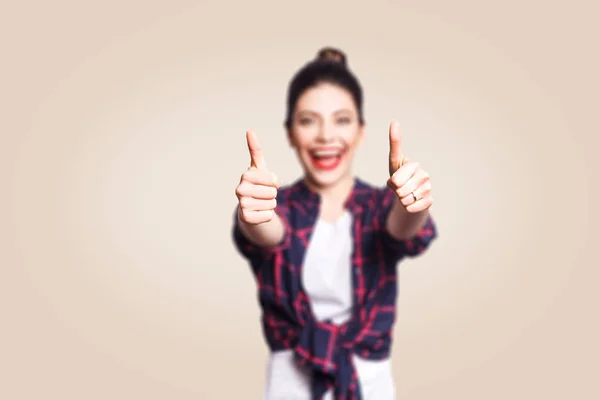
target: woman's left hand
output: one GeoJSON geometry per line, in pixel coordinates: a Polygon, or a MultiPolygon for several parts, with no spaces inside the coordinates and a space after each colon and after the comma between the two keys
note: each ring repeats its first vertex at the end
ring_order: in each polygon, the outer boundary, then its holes
{"type": "Polygon", "coordinates": [[[404,157],[402,150],[402,141],[399,123],[395,121],[390,124],[389,133],[390,150],[389,155],[389,171],[390,177],[387,182],[387,186],[395,192],[398,197],[400,202],[409,213],[416,213],[429,209],[433,202],[431,194],[431,184],[429,174],[422,168],[418,162],[412,161],[404,157]]]}

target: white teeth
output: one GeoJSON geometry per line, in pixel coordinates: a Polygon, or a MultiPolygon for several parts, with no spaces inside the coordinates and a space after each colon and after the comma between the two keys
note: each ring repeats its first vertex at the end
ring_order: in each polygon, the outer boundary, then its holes
{"type": "Polygon", "coordinates": [[[322,151],[313,151],[313,155],[317,156],[318,157],[323,157],[338,156],[342,153],[340,151],[332,150],[326,150],[322,151]]]}

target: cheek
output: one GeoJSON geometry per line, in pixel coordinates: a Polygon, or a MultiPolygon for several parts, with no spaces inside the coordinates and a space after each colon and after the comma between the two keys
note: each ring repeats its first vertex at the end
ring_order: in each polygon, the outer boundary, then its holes
{"type": "Polygon", "coordinates": [[[349,132],[343,136],[343,139],[348,146],[353,149],[354,149],[360,144],[362,137],[361,133],[355,132],[349,132]]]}
{"type": "Polygon", "coordinates": [[[303,131],[297,130],[290,136],[290,142],[292,146],[298,151],[302,152],[309,148],[311,143],[312,143],[313,139],[311,132],[307,131],[303,131]]]}

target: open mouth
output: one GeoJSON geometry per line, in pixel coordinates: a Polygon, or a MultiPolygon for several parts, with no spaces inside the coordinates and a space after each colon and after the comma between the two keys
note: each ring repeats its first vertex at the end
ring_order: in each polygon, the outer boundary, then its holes
{"type": "Polygon", "coordinates": [[[340,164],[345,152],[342,148],[322,148],[320,149],[316,149],[309,152],[312,164],[318,169],[323,170],[331,170],[336,168],[340,164]]]}

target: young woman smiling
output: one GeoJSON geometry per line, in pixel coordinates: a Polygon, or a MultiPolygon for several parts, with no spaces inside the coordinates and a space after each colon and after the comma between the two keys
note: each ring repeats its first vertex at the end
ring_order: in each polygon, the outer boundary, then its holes
{"type": "Polygon", "coordinates": [[[398,122],[390,123],[389,178],[386,185],[372,186],[354,175],[351,163],[364,137],[363,92],[357,79],[347,66],[345,53],[328,47],[320,50],[316,59],[303,66],[292,79],[288,90],[286,128],[288,139],[304,171],[304,176],[289,186],[280,187],[276,176],[268,168],[256,134],[250,130],[246,136],[252,165],[242,175],[236,194],[239,200],[233,226],[233,237],[237,248],[248,261],[256,279],[262,314],[263,333],[270,350],[265,400],[340,399],[391,400],[395,398],[390,359],[392,332],[395,319],[397,288],[397,264],[404,258],[422,254],[437,235],[434,222],[429,212],[432,201],[430,177],[419,164],[404,157],[398,122]]]}

